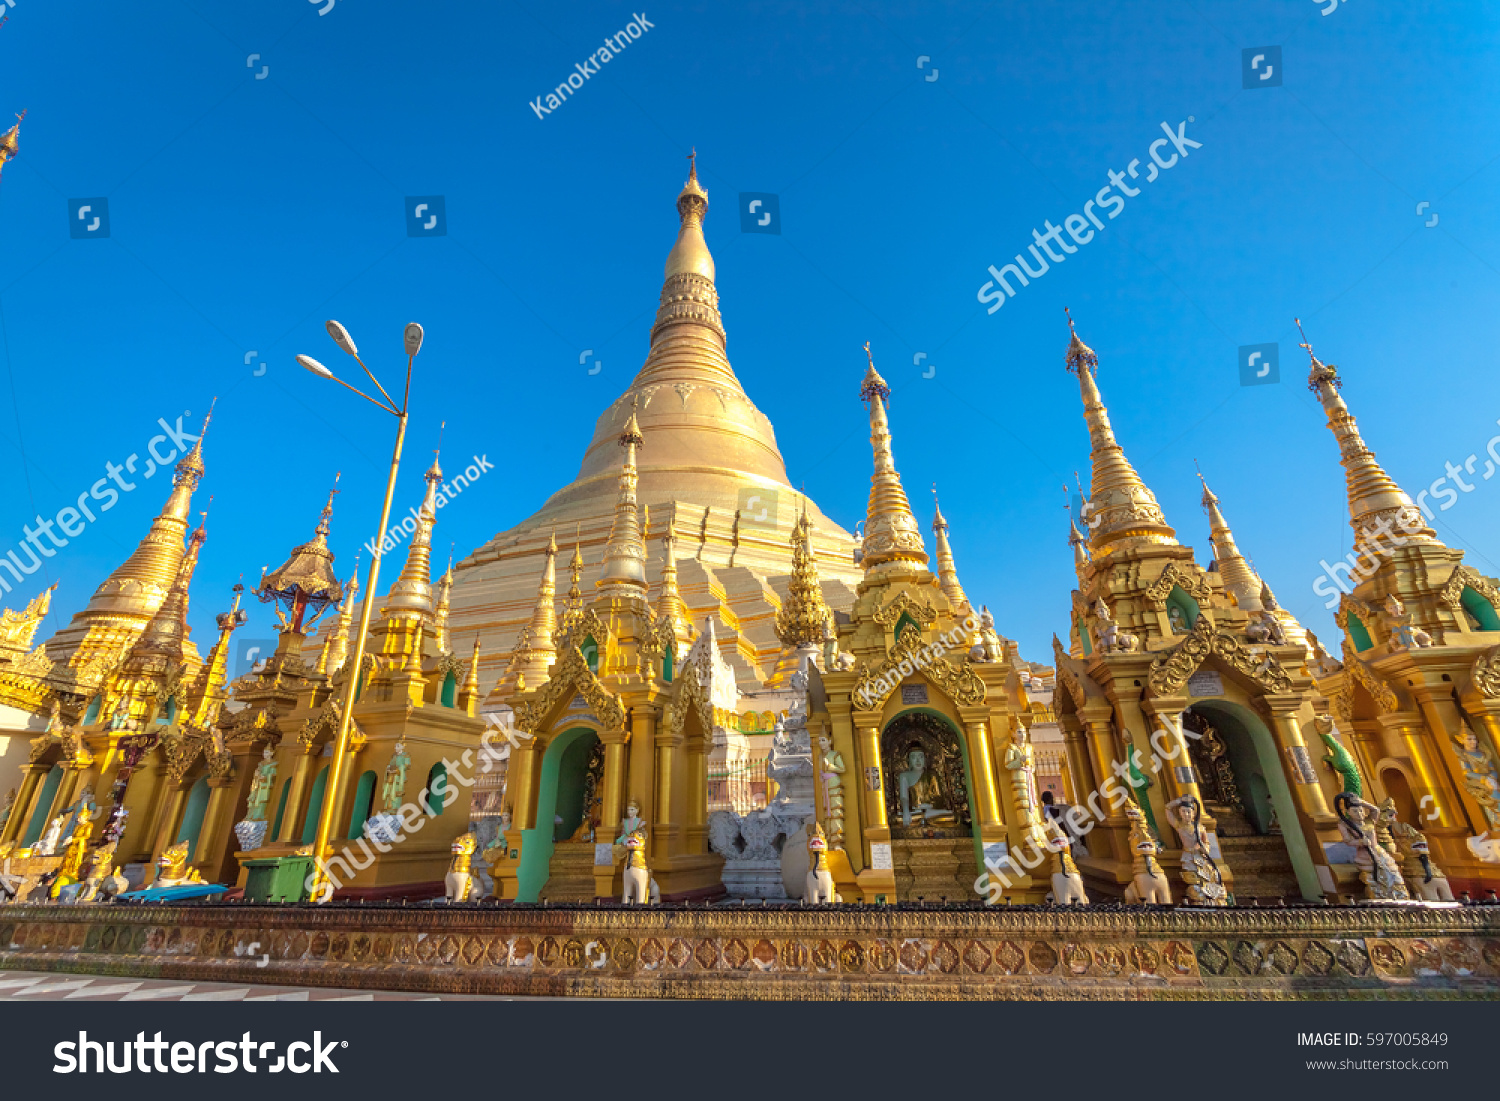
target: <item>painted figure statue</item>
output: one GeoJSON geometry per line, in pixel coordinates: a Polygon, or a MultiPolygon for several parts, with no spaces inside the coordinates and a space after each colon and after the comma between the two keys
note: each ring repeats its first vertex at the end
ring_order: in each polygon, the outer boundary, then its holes
{"type": "Polygon", "coordinates": [[[1057,821],[1049,818],[1046,824],[1046,846],[1053,855],[1054,865],[1052,876],[1052,901],[1059,905],[1089,904],[1089,899],[1085,891],[1080,873],[1071,853],[1071,840],[1057,821]]]}
{"type": "Polygon", "coordinates": [[[827,839],[820,824],[814,823],[808,833],[807,847],[809,858],[809,869],[806,875],[803,901],[810,904],[825,904],[837,901],[834,882],[826,860],[828,845],[827,839]]]}
{"type": "Polygon", "coordinates": [[[824,792],[824,818],[828,823],[830,844],[836,848],[842,847],[844,838],[845,799],[843,785],[843,777],[846,771],[845,759],[833,746],[832,740],[826,733],[818,737],[821,754],[821,774],[824,792]]]}
{"type": "Polygon", "coordinates": [[[1405,881],[1412,896],[1431,902],[1455,902],[1455,896],[1445,874],[1432,860],[1428,841],[1424,833],[1413,826],[1398,819],[1393,798],[1388,798],[1381,806],[1381,816],[1397,848],[1397,853],[1402,862],[1405,881]]]}
{"type": "Polygon", "coordinates": [[[1465,722],[1461,733],[1455,739],[1455,752],[1463,770],[1465,787],[1480,806],[1491,829],[1500,828],[1500,774],[1497,770],[1493,759],[1472,728],[1465,722]]]}
{"type": "Polygon", "coordinates": [[[256,768],[248,794],[246,821],[261,822],[266,821],[266,814],[277,770],[273,748],[268,744],[264,749],[261,763],[256,768]]]}
{"type": "Polygon", "coordinates": [[[1334,797],[1334,805],[1345,840],[1356,849],[1356,863],[1368,898],[1382,900],[1405,900],[1410,898],[1398,863],[1394,855],[1379,841],[1376,830],[1380,809],[1345,790],[1334,797]]]}
{"type": "Polygon", "coordinates": [[[1107,604],[1101,597],[1095,604],[1096,630],[1100,649],[1105,652],[1132,652],[1136,650],[1140,642],[1137,636],[1123,630],[1115,620],[1107,604]]]}
{"type": "Polygon", "coordinates": [[[1004,644],[995,629],[993,615],[986,606],[981,609],[979,630],[973,635],[974,641],[968,653],[969,661],[976,663],[992,663],[1002,661],[1005,656],[1004,644]]]}
{"type": "Polygon", "coordinates": [[[623,873],[624,889],[621,903],[625,905],[638,904],[642,905],[660,903],[659,888],[650,874],[645,857],[646,838],[643,829],[636,829],[625,838],[624,843],[627,854],[627,861],[623,873]]]}
{"type": "Polygon", "coordinates": [[[52,856],[57,855],[58,849],[61,844],[63,832],[67,816],[63,814],[59,814],[50,821],[42,837],[32,848],[32,856],[52,856]]]}
{"type": "Polygon", "coordinates": [[[1125,813],[1130,822],[1130,844],[1134,853],[1133,880],[1125,889],[1124,899],[1127,904],[1168,904],[1172,902],[1169,883],[1156,858],[1159,848],[1147,825],[1144,814],[1133,800],[1125,804],[1125,813]]]}
{"type": "Polygon", "coordinates": [[[394,752],[386,768],[382,790],[382,811],[386,813],[398,813],[404,797],[408,769],[411,763],[411,757],[406,753],[404,742],[398,741],[394,748],[394,752]]]}
{"type": "Polygon", "coordinates": [[[631,835],[638,833],[644,838],[647,833],[647,823],[639,815],[640,808],[637,800],[631,799],[627,803],[625,816],[621,818],[620,833],[614,841],[615,845],[628,846],[628,842],[631,835]]]}
{"type": "Polygon", "coordinates": [[[1178,834],[1182,848],[1181,873],[1187,889],[1187,903],[1199,906],[1227,906],[1229,901],[1221,873],[1210,853],[1208,834],[1202,824],[1202,809],[1197,799],[1189,794],[1167,803],[1165,808],[1167,819],[1178,834]]]}
{"type": "Polygon", "coordinates": [[[1035,758],[1035,751],[1029,739],[1029,731],[1018,722],[1012,734],[1012,743],[1007,748],[1003,763],[1005,768],[1011,771],[1016,809],[1029,833],[1040,824],[1040,800],[1037,792],[1035,758]]]}
{"type": "Polygon", "coordinates": [[[471,868],[471,862],[476,846],[476,838],[472,832],[467,832],[454,839],[451,846],[453,857],[448,872],[445,877],[445,898],[448,903],[462,903],[472,901],[477,893],[471,868]]]}

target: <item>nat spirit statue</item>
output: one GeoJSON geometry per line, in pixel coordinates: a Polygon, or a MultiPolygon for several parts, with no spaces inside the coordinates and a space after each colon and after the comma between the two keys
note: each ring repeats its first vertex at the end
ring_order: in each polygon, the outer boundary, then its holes
{"type": "Polygon", "coordinates": [[[385,772],[382,794],[382,811],[387,814],[397,813],[402,803],[407,780],[407,773],[411,760],[405,749],[404,742],[398,741],[385,772]]]}
{"type": "Polygon", "coordinates": [[[1115,620],[1107,604],[1101,597],[1095,605],[1096,628],[1100,649],[1104,652],[1134,652],[1140,643],[1138,637],[1123,630],[1115,620]]]}
{"type": "Polygon", "coordinates": [[[842,848],[844,837],[845,800],[843,786],[843,777],[846,767],[843,757],[833,746],[832,739],[826,734],[819,736],[819,745],[822,756],[820,772],[824,789],[824,818],[828,823],[830,844],[836,848],[842,848]]]}
{"type": "Polygon", "coordinates": [[[249,790],[246,817],[247,821],[262,822],[266,820],[266,814],[277,770],[273,748],[268,744],[264,749],[262,761],[257,767],[249,790]]]}
{"type": "Polygon", "coordinates": [[[1369,899],[1383,900],[1406,900],[1410,898],[1399,865],[1392,853],[1379,843],[1376,828],[1380,809],[1345,790],[1334,797],[1334,807],[1341,823],[1341,830],[1347,842],[1355,848],[1357,865],[1369,899]]]}
{"type": "Polygon", "coordinates": [[[647,832],[647,825],[644,819],[639,817],[639,805],[636,800],[632,799],[627,803],[625,816],[621,820],[620,826],[621,831],[615,840],[614,844],[628,847],[629,839],[632,835],[638,833],[644,838],[647,832]]]}
{"type": "Polygon", "coordinates": [[[1455,897],[1445,874],[1431,859],[1429,843],[1422,831],[1398,819],[1393,799],[1387,798],[1381,807],[1381,816],[1404,864],[1405,879],[1410,893],[1424,901],[1437,902],[1453,902],[1455,897]]]}
{"type": "Polygon", "coordinates": [[[1228,906],[1228,895],[1221,874],[1209,852],[1208,835],[1201,822],[1202,809],[1197,799],[1189,794],[1167,803],[1165,810],[1168,821],[1178,834],[1182,848],[1181,872],[1187,887],[1187,903],[1199,906],[1228,906]]]}
{"type": "Polygon", "coordinates": [[[1040,824],[1040,801],[1036,785],[1035,750],[1030,742],[1028,730],[1018,722],[1012,734],[1012,743],[1007,749],[1003,764],[1012,774],[1012,782],[1018,814],[1022,817],[1028,833],[1040,824]]]}

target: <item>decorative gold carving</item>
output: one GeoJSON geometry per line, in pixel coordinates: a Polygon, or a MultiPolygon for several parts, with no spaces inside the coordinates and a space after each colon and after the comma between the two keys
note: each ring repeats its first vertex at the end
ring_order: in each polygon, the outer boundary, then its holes
{"type": "Polygon", "coordinates": [[[1152,608],[1159,611],[1164,608],[1173,587],[1177,586],[1194,599],[1200,601],[1207,601],[1212,596],[1212,590],[1206,578],[1202,573],[1190,571],[1182,568],[1175,562],[1170,562],[1157,579],[1143,591],[1152,608]]]}
{"type": "Polygon", "coordinates": [[[939,656],[929,644],[923,642],[919,632],[907,631],[893,645],[881,665],[873,671],[863,661],[858,666],[854,694],[862,707],[877,708],[906,677],[919,673],[940,687],[960,705],[970,706],[983,702],[985,695],[984,683],[967,663],[956,665],[939,656]]]}
{"type": "Polygon", "coordinates": [[[1149,676],[1150,689],[1157,695],[1167,696],[1179,694],[1189,678],[1209,655],[1213,656],[1267,690],[1276,693],[1292,692],[1292,678],[1275,658],[1268,653],[1258,659],[1240,639],[1230,633],[1216,630],[1206,616],[1200,616],[1185,640],[1153,661],[1149,676]]]}
{"type": "Polygon", "coordinates": [[[311,749],[322,736],[336,733],[342,709],[342,698],[336,695],[330,697],[316,715],[306,720],[297,735],[297,742],[305,749],[311,749]]]}
{"type": "Polygon", "coordinates": [[[1343,651],[1346,670],[1352,670],[1355,680],[1366,689],[1382,712],[1389,713],[1399,710],[1399,701],[1393,689],[1377,676],[1358,656],[1346,634],[1343,643],[1343,651]]]}
{"type": "Polygon", "coordinates": [[[675,740],[684,737],[687,716],[692,708],[697,710],[704,738],[711,741],[713,737],[714,722],[710,696],[703,686],[696,667],[688,664],[678,678],[676,695],[669,707],[666,717],[666,727],[675,740]]]}
{"type": "Polygon", "coordinates": [[[1500,644],[1481,654],[1475,661],[1471,671],[1471,679],[1483,696],[1491,698],[1500,697],[1500,644]]]}
{"type": "MultiPolygon", "coordinates": [[[[624,708],[615,696],[608,692],[590,669],[579,648],[570,644],[563,647],[561,659],[553,668],[550,678],[531,701],[521,702],[515,711],[515,726],[524,732],[535,735],[545,721],[563,700],[580,693],[606,729],[623,729],[625,722],[624,708]]],[[[579,621],[580,627],[586,624],[592,612],[590,608],[579,621]]],[[[600,635],[593,635],[597,643],[600,635]]]]}
{"type": "Polygon", "coordinates": [[[903,614],[907,614],[925,631],[936,621],[937,611],[930,600],[918,601],[912,596],[910,590],[903,589],[882,607],[872,614],[871,618],[878,624],[889,629],[894,627],[899,621],[903,614]]]}
{"type": "Polygon", "coordinates": [[[1500,590],[1486,578],[1471,567],[1461,563],[1451,573],[1448,580],[1437,595],[1440,602],[1456,612],[1461,608],[1462,593],[1465,587],[1472,588],[1500,611],[1500,590]]]}

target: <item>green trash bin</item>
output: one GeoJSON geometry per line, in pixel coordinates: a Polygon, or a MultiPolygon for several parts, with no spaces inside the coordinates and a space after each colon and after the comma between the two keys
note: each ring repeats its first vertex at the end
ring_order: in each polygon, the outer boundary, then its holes
{"type": "Polygon", "coordinates": [[[300,902],[309,898],[306,882],[313,868],[313,856],[285,856],[253,859],[242,862],[247,874],[244,896],[246,901],[263,902],[300,902]]]}

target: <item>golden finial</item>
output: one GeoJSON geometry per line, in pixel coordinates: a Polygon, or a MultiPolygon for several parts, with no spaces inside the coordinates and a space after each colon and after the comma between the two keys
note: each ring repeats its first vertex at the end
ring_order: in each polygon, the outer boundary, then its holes
{"type": "Polygon", "coordinates": [[[861,399],[868,402],[874,397],[878,397],[883,401],[888,401],[891,393],[891,388],[875,368],[870,342],[866,341],[862,346],[867,355],[868,367],[867,373],[862,383],[860,394],[861,399]]]}
{"type": "Polygon", "coordinates": [[[1077,374],[1085,368],[1093,375],[1097,375],[1098,355],[1079,338],[1069,308],[1065,307],[1070,333],[1070,341],[1065,358],[1067,369],[1072,373],[1077,374]]]}
{"type": "Polygon", "coordinates": [[[687,158],[690,162],[690,180],[696,181],[696,148],[694,146],[687,158]]]}

